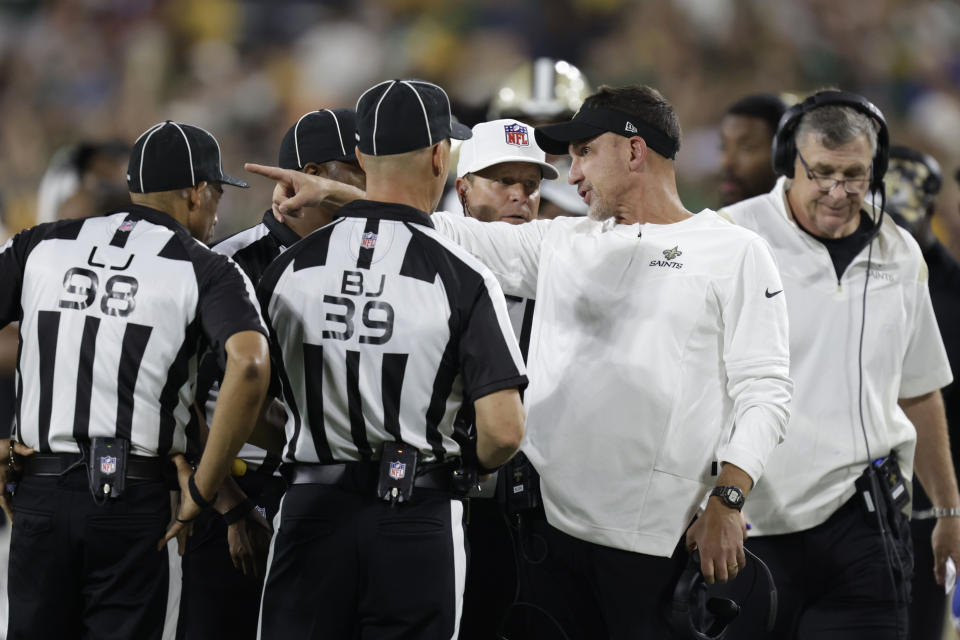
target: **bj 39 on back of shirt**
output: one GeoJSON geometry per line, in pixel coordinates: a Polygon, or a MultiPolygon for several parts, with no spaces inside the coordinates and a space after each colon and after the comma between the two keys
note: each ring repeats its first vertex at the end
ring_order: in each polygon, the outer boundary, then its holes
{"type": "Polygon", "coordinates": [[[454,416],[465,399],[478,398],[499,389],[522,386],[526,379],[501,290],[490,272],[471,256],[437,234],[425,213],[403,205],[357,201],[339,210],[344,217],[306,237],[279,257],[266,272],[257,291],[270,325],[287,412],[285,462],[327,463],[375,458],[383,441],[403,441],[419,449],[425,462],[441,461],[460,454],[452,437],[454,416]]]}

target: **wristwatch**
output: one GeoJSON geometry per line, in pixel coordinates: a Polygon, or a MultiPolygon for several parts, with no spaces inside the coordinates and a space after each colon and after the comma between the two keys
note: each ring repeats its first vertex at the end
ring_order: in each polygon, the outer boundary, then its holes
{"type": "Polygon", "coordinates": [[[711,497],[715,496],[720,498],[724,505],[737,511],[741,511],[745,502],[745,497],[742,491],[737,486],[716,486],[712,491],[710,495],[711,497]]]}
{"type": "Polygon", "coordinates": [[[934,506],[929,508],[920,510],[914,509],[911,515],[911,519],[916,520],[920,520],[937,519],[951,517],[960,517],[960,507],[938,507],[934,506]]]}

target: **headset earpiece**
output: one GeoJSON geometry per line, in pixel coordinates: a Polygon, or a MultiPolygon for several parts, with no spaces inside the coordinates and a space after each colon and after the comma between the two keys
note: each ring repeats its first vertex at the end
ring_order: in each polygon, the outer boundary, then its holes
{"type": "MultiPolygon", "coordinates": [[[[678,640],[722,640],[726,635],[728,627],[740,612],[740,605],[730,598],[708,597],[708,589],[700,569],[700,554],[696,550],[691,553],[686,567],[678,580],[674,590],[671,611],[671,624],[673,632],[678,640]]],[[[748,549],[744,548],[744,552],[756,563],[754,570],[763,573],[768,585],[768,616],[766,630],[769,633],[773,631],[778,609],[777,591],[772,574],[766,564],[748,549]]]]}
{"type": "Polygon", "coordinates": [[[731,599],[713,597],[708,598],[707,586],[700,569],[700,557],[698,551],[692,551],[687,566],[678,581],[674,591],[672,606],[672,626],[677,638],[693,640],[720,640],[725,637],[727,627],[739,613],[739,605],[731,599]]]}
{"type": "Polygon", "coordinates": [[[882,112],[868,100],[857,94],[845,91],[829,90],[819,92],[788,109],[781,118],[772,145],[772,159],[774,171],[789,178],[794,178],[794,165],[797,151],[795,136],[801,120],[804,115],[817,108],[830,105],[847,106],[869,117],[878,124],[876,151],[872,163],[870,190],[877,191],[882,189],[884,176],[888,167],[889,143],[889,132],[882,112]]]}

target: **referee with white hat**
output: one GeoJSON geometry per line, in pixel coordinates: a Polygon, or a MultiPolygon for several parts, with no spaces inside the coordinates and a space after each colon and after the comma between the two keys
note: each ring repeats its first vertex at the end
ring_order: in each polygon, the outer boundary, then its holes
{"type": "MultiPolygon", "coordinates": [[[[451,122],[449,99],[439,86],[416,80],[390,80],[372,87],[358,101],[358,159],[366,172],[367,196],[340,209],[337,220],[288,249],[266,271],[257,290],[269,323],[288,414],[283,460],[290,486],[281,503],[261,607],[260,637],[336,638],[387,637],[454,638],[458,633],[466,562],[460,501],[471,472],[488,472],[510,459],[523,437],[523,413],[518,390],[527,380],[501,292],[493,275],[470,255],[437,235],[428,216],[439,200],[449,170],[449,138],[469,138],[470,130],[451,122]],[[467,399],[475,402],[478,432],[473,451],[454,431],[454,416],[467,399]]],[[[290,184],[301,173],[257,167],[257,171],[290,184]]]]}
{"type": "MultiPolygon", "coordinates": [[[[161,638],[168,585],[168,561],[165,544],[212,501],[234,455],[253,427],[269,380],[268,342],[249,281],[235,264],[196,241],[211,236],[223,184],[247,185],[221,171],[219,145],[204,129],[168,121],[152,126],[136,141],[127,176],[133,204],[102,217],[57,222],[26,229],[0,248],[0,325],[19,319],[21,341],[15,439],[22,458],[14,465],[23,471],[13,502],[14,521],[9,579],[11,603],[9,638],[161,638]],[[220,405],[212,421],[207,447],[195,474],[180,455],[186,445],[185,426],[190,417],[198,347],[205,341],[226,367],[220,405]],[[182,499],[174,524],[164,533],[171,516],[164,462],[172,454],[176,460],[182,499]]],[[[0,483],[11,469],[1,466],[0,483]]]]}
{"type": "MultiPolygon", "coordinates": [[[[520,540],[520,526],[511,526],[518,521],[518,498],[527,499],[531,489],[524,481],[516,482],[514,464],[525,470],[533,470],[521,452],[500,471],[470,491],[470,515],[467,528],[470,562],[466,583],[460,640],[490,640],[503,631],[504,623],[517,596],[525,597],[517,586],[519,579],[517,569],[524,563],[522,551],[514,547],[514,538],[520,540]],[[498,492],[498,482],[503,485],[503,493],[498,492]]],[[[546,161],[545,153],[536,142],[533,127],[523,122],[507,118],[477,124],[472,129],[473,137],[463,142],[460,148],[455,188],[465,215],[486,222],[528,223],[538,217],[541,187],[559,176],[557,169],[546,161]]],[[[505,299],[513,330],[525,360],[531,336],[535,300],[506,294],[505,299]]],[[[463,418],[468,422],[472,416],[468,413],[463,418]]]]}

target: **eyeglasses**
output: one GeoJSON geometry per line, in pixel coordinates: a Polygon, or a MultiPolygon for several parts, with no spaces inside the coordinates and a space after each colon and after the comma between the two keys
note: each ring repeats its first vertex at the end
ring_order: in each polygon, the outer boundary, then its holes
{"type": "Polygon", "coordinates": [[[797,154],[805,170],[807,178],[816,184],[819,190],[825,193],[830,192],[837,184],[841,185],[847,194],[859,194],[865,192],[870,182],[870,177],[837,179],[830,176],[823,176],[812,172],[802,156],[799,152],[797,154]]]}

